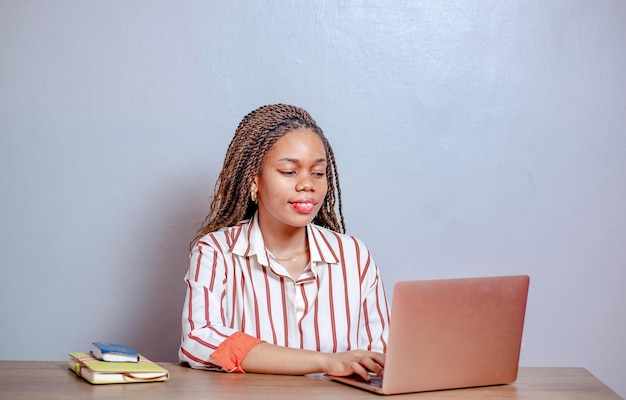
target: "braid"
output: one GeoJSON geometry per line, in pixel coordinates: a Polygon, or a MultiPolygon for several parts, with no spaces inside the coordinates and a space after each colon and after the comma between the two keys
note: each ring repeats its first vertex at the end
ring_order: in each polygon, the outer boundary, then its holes
{"type": "Polygon", "coordinates": [[[288,132],[301,128],[311,129],[319,136],[323,143],[328,161],[326,169],[328,180],[327,194],[320,210],[312,222],[316,224],[340,232],[345,233],[345,225],[342,211],[341,192],[334,153],[322,130],[306,111],[294,106],[283,104],[262,106],[246,115],[239,124],[228,147],[222,168],[215,185],[209,213],[191,244],[193,246],[199,238],[209,233],[225,227],[232,226],[243,220],[251,218],[257,210],[257,206],[250,198],[250,187],[256,176],[260,173],[265,155],[278,139],[288,132]]]}

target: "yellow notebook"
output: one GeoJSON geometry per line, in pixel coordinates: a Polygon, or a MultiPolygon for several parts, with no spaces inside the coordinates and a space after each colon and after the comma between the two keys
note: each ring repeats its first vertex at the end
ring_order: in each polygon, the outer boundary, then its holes
{"type": "Polygon", "coordinates": [[[110,362],[97,360],[90,353],[84,352],[74,352],[70,353],[69,368],[73,370],[76,374],[93,384],[127,383],[165,381],[169,379],[169,372],[157,364],[141,356],[139,362],[110,362]]]}

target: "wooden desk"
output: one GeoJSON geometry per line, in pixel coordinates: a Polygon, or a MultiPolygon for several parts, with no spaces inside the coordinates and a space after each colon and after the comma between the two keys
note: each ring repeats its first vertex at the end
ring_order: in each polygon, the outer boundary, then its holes
{"type": "Polygon", "coordinates": [[[556,400],[567,399],[621,399],[618,395],[583,368],[521,368],[517,382],[513,384],[488,387],[391,396],[381,396],[333,382],[322,376],[283,376],[256,374],[231,374],[194,370],[172,363],[158,363],[170,371],[171,376],[168,382],[103,385],[91,385],[68,369],[66,362],[43,361],[0,361],[0,399],[52,400],[57,399],[148,399],[152,400],[167,399],[279,399],[330,399],[393,398],[430,400],[435,399],[525,399],[539,400],[544,399],[556,400]]]}

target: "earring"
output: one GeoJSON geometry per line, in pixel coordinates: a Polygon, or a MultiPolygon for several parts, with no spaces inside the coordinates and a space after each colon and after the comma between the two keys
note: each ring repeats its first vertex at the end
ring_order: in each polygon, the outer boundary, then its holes
{"type": "Polygon", "coordinates": [[[257,195],[255,191],[251,190],[250,199],[251,197],[252,202],[257,203],[257,195]]]}

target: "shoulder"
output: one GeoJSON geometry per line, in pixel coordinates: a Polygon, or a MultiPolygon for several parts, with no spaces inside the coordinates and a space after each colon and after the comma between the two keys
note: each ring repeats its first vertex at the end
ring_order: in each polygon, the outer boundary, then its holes
{"type": "Polygon", "coordinates": [[[364,242],[358,238],[354,236],[337,232],[314,224],[310,224],[313,240],[319,245],[323,244],[329,247],[334,253],[345,252],[349,252],[370,253],[364,242]]]}
{"type": "Polygon", "coordinates": [[[222,228],[218,230],[209,233],[199,238],[194,247],[195,248],[210,247],[222,251],[227,251],[242,238],[246,238],[249,237],[249,232],[251,225],[249,220],[244,220],[232,226],[222,228]]]}
{"type": "Polygon", "coordinates": [[[363,241],[356,237],[351,235],[338,232],[332,230],[315,224],[310,224],[310,226],[315,233],[324,237],[328,238],[332,238],[335,240],[343,242],[355,242],[364,245],[363,241]]]}

